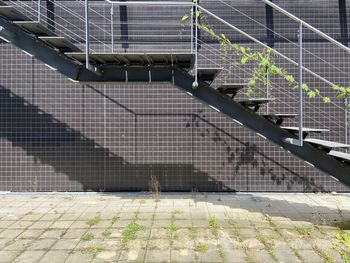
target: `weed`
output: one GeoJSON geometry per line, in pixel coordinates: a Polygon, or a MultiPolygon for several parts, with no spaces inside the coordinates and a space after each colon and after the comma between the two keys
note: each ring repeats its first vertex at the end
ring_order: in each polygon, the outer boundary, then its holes
{"type": "Polygon", "coordinates": [[[172,211],[171,215],[171,219],[173,222],[176,218],[176,215],[182,213],[182,211],[180,210],[175,210],[173,211],[172,211]]]}
{"type": "Polygon", "coordinates": [[[101,219],[99,215],[95,217],[94,218],[87,221],[86,224],[90,226],[90,227],[98,224],[99,222],[100,224],[101,219]]]}
{"type": "Polygon", "coordinates": [[[110,229],[107,229],[103,231],[101,235],[102,235],[103,238],[107,238],[111,236],[112,233],[110,229]]]}
{"type": "Polygon", "coordinates": [[[113,216],[112,219],[112,224],[117,223],[115,222],[119,221],[120,217],[118,216],[113,216]]]}
{"type": "Polygon", "coordinates": [[[140,211],[139,210],[138,210],[134,212],[135,218],[136,221],[139,217],[140,213],[140,211]]]}
{"type": "Polygon", "coordinates": [[[81,238],[82,241],[92,241],[90,240],[94,239],[94,235],[92,233],[88,232],[84,234],[81,238]]]}
{"type": "Polygon", "coordinates": [[[313,232],[313,228],[311,227],[299,227],[296,229],[298,232],[298,233],[304,236],[311,236],[313,232]]]}
{"type": "Polygon", "coordinates": [[[151,175],[149,185],[149,190],[155,197],[155,201],[158,202],[160,201],[160,196],[161,186],[156,176],[151,175]]]}
{"type": "Polygon", "coordinates": [[[172,222],[168,228],[168,230],[171,236],[172,235],[177,231],[177,226],[173,223],[172,222]]]}
{"type": "Polygon", "coordinates": [[[203,243],[196,243],[194,247],[194,251],[197,252],[202,253],[206,253],[208,250],[209,249],[207,244],[203,243]]]}
{"type": "Polygon", "coordinates": [[[133,221],[134,222],[129,223],[125,229],[123,230],[122,235],[122,241],[123,243],[127,243],[130,240],[135,239],[137,232],[142,230],[144,227],[142,225],[138,224],[137,223],[133,221]]]}
{"type": "Polygon", "coordinates": [[[96,254],[101,252],[102,250],[102,248],[97,246],[92,246],[88,247],[81,249],[81,252],[85,254],[96,254]]]}
{"type": "Polygon", "coordinates": [[[146,200],[143,199],[139,201],[140,205],[142,205],[146,203],[146,200]]]}
{"type": "Polygon", "coordinates": [[[209,229],[210,228],[213,230],[218,230],[219,228],[219,226],[215,217],[210,217],[208,225],[209,225],[209,229]]]}
{"type": "Polygon", "coordinates": [[[196,238],[198,231],[198,229],[194,227],[190,227],[189,230],[191,239],[194,240],[196,238]]]}

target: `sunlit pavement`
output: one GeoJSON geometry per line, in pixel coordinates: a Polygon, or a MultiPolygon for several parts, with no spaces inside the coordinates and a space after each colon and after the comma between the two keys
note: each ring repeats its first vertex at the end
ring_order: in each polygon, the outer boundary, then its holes
{"type": "Polygon", "coordinates": [[[52,193],[30,194],[0,193],[0,262],[161,262],[318,262],[344,262],[349,255],[350,235],[348,220],[350,220],[350,195],[342,194],[329,194],[243,193],[234,194],[194,193],[161,193],[159,201],[155,195],[144,193],[114,193],[64,194],[52,193]],[[335,227],[341,222],[340,227],[335,227]]]}

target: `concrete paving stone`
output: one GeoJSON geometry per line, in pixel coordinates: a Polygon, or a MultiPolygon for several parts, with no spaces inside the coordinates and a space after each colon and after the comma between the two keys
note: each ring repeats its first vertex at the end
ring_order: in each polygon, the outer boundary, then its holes
{"type": "Polygon", "coordinates": [[[150,236],[151,239],[165,239],[169,238],[169,232],[167,228],[162,227],[160,228],[159,228],[156,227],[152,228],[150,236]]]}
{"type": "Polygon", "coordinates": [[[203,220],[205,219],[192,219],[192,226],[196,228],[207,228],[209,225],[209,219],[203,220]]]}
{"type": "Polygon", "coordinates": [[[297,257],[293,251],[288,245],[287,243],[279,241],[274,241],[274,255],[278,262],[282,262],[291,263],[297,262],[295,263],[301,262],[299,258],[297,257]]]}
{"type": "Polygon", "coordinates": [[[266,250],[262,249],[254,249],[248,251],[249,262],[260,263],[267,263],[276,262],[276,261],[266,250]]]}
{"type": "Polygon", "coordinates": [[[297,229],[281,229],[280,232],[285,239],[288,240],[292,240],[301,238],[301,235],[295,230],[297,229]]]}
{"type": "Polygon", "coordinates": [[[0,250],[0,261],[3,263],[12,263],[18,254],[18,252],[14,251],[6,251],[2,250],[1,252],[0,250]]]}
{"type": "Polygon", "coordinates": [[[3,231],[0,234],[0,238],[5,238],[3,239],[10,238],[15,238],[19,235],[25,230],[23,229],[7,229],[3,231]]]}
{"type": "Polygon", "coordinates": [[[40,219],[44,214],[32,213],[30,214],[24,215],[21,219],[21,221],[36,221],[40,219]]]}
{"type": "Polygon", "coordinates": [[[90,226],[92,227],[90,228],[107,228],[111,226],[111,220],[101,220],[98,224],[90,226]]]}
{"type": "Polygon", "coordinates": [[[24,250],[24,249],[32,243],[34,242],[34,240],[28,239],[14,239],[16,240],[11,240],[3,249],[3,250],[20,251],[24,250]]]}
{"type": "Polygon", "coordinates": [[[73,222],[69,227],[69,228],[74,229],[84,229],[89,228],[89,227],[86,222],[88,221],[82,220],[77,220],[73,222]]]}
{"type": "Polygon", "coordinates": [[[139,220],[134,221],[137,223],[141,225],[146,228],[151,228],[153,226],[154,222],[151,220],[137,219],[139,220]]]}
{"type": "Polygon", "coordinates": [[[294,239],[288,240],[288,243],[291,248],[297,250],[312,250],[312,245],[309,239],[307,238],[298,238],[294,239]]]}
{"type": "Polygon", "coordinates": [[[54,229],[66,229],[70,227],[73,223],[73,221],[57,221],[53,223],[49,228],[54,229]]]}
{"type": "Polygon", "coordinates": [[[171,251],[171,262],[178,263],[189,263],[196,262],[196,254],[193,250],[187,249],[174,249],[172,250],[171,251]]]}
{"type": "Polygon", "coordinates": [[[113,262],[117,262],[118,259],[120,254],[120,251],[103,251],[99,253],[98,253],[95,257],[92,262],[96,263],[113,262]]]}
{"type": "Polygon", "coordinates": [[[17,221],[13,221],[5,220],[1,219],[0,222],[0,229],[4,228],[5,229],[7,228],[16,222],[19,222],[17,221]]]}
{"type": "Polygon", "coordinates": [[[274,229],[270,229],[266,228],[268,229],[260,229],[259,232],[262,236],[263,235],[265,238],[270,239],[279,239],[281,238],[280,234],[273,230],[274,229]]]}
{"type": "Polygon", "coordinates": [[[118,261],[119,262],[144,262],[146,251],[145,249],[140,250],[138,249],[133,249],[129,250],[123,250],[120,255],[118,261]]]}
{"type": "Polygon", "coordinates": [[[109,238],[114,238],[112,239],[119,238],[123,235],[122,234],[123,229],[121,228],[116,228],[112,227],[111,229],[110,227],[111,233],[111,234],[109,238]]]}
{"type": "Polygon", "coordinates": [[[80,241],[80,239],[60,239],[53,245],[51,249],[58,250],[71,250],[75,248],[80,241]]]}
{"type": "Polygon", "coordinates": [[[139,239],[149,239],[151,234],[151,228],[145,228],[142,230],[137,232],[136,234],[136,238],[139,239]]]}
{"type": "Polygon", "coordinates": [[[318,263],[323,261],[323,260],[315,251],[311,250],[297,250],[298,254],[302,257],[304,263],[318,263]]]}
{"type": "Polygon", "coordinates": [[[123,220],[129,221],[133,220],[135,217],[135,213],[127,212],[121,212],[118,216],[120,217],[120,221],[125,221],[123,220]]]}
{"type": "Polygon", "coordinates": [[[28,229],[46,229],[53,223],[50,221],[39,221],[35,222],[30,226],[29,225],[28,229]]]}
{"type": "Polygon", "coordinates": [[[4,239],[0,239],[0,249],[4,248],[11,240],[14,240],[12,239],[6,238],[4,239]]]}
{"type": "Polygon", "coordinates": [[[135,249],[140,249],[138,250],[145,249],[146,249],[148,242],[149,241],[144,240],[140,240],[136,239],[134,240],[130,240],[125,246],[126,249],[130,250],[135,249]]]}
{"type": "Polygon", "coordinates": [[[153,223],[153,227],[158,228],[166,228],[170,226],[172,222],[171,222],[170,218],[169,220],[161,219],[163,220],[155,220],[153,223]]]}
{"type": "Polygon", "coordinates": [[[157,211],[154,215],[154,219],[157,221],[160,220],[171,220],[172,216],[171,212],[169,211],[165,212],[161,212],[157,211]]]}
{"type": "Polygon", "coordinates": [[[223,237],[223,236],[218,239],[218,243],[219,243],[222,249],[231,250],[233,250],[242,249],[242,245],[241,242],[238,241],[227,236],[223,237]]]}
{"type": "Polygon", "coordinates": [[[187,249],[193,249],[195,244],[195,241],[187,238],[183,240],[173,240],[172,243],[171,247],[174,249],[178,250],[187,249]]]}
{"type": "Polygon", "coordinates": [[[53,213],[46,213],[48,214],[44,214],[40,219],[40,221],[47,221],[52,222],[56,220],[61,217],[61,214],[53,213]]]}
{"type": "Polygon", "coordinates": [[[222,251],[223,261],[227,263],[246,263],[248,259],[247,255],[245,254],[244,250],[240,249],[232,249],[234,250],[228,249],[222,249],[222,251]]]}
{"type": "Polygon", "coordinates": [[[6,228],[11,229],[23,229],[27,228],[33,224],[35,222],[33,221],[17,221],[15,222],[6,228]]]}
{"type": "Polygon", "coordinates": [[[46,252],[47,251],[25,251],[16,258],[14,262],[17,263],[37,263],[40,259],[46,252]]]}
{"type": "Polygon", "coordinates": [[[66,213],[58,220],[69,221],[74,221],[78,219],[80,217],[81,213],[66,213]]]}
{"type": "Polygon", "coordinates": [[[47,250],[58,240],[56,239],[38,239],[34,241],[33,241],[27,249],[30,250],[47,250]]]}
{"type": "Polygon", "coordinates": [[[83,263],[87,262],[91,262],[94,256],[90,254],[85,254],[79,251],[77,251],[69,255],[65,262],[66,263],[74,263],[81,262],[83,263]]]}
{"type": "Polygon", "coordinates": [[[252,228],[252,226],[249,220],[245,220],[237,219],[236,218],[235,223],[238,228],[252,228]]]}
{"type": "Polygon", "coordinates": [[[174,221],[174,223],[177,227],[178,228],[187,228],[192,227],[192,221],[190,220],[186,220],[178,219],[174,221]]]}
{"type": "Polygon", "coordinates": [[[69,251],[60,251],[50,250],[52,251],[48,251],[40,260],[39,263],[60,263],[65,262],[69,255],[69,251]]]}
{"type": "Polygon", "coordinates": [[[247,238],[249,239],[244,239],[242,243],[243,246],[249,249],[264,249],[264,244],[259,241],[258,239],[254,238],[247,238]]]}
{"type": "Polygon", "coordinates": [[[63,235],[61,238],[68,239],[80,239],[82,235],[88,231],[88,229],[75,229],[69,228],[63,235]]]}
{"type": "Polygon", "coordinates": [[[139,216],[137,217],[141,220],[152,220],[154,215],[154,213],[150,212],[141,212],[139,216]]]}
{"type": "MultiPolygon", "coordinates": [[[[240,238],[244,239],[251,238],[255,238],[257,235],[258,234],[254,228],[241,228],[237,227],[239,234],[240,238]]],[[[235,234],[238,231],[234,231],[235,234]]]]}
{"type": "Polygon", "coordinates": [[[197,252],[197,256],[199,261],[202,262],[211,263],[215,263],[222,262],[222,261],[221,257],[217,248],[209,248],[208,250],[203,253],[201,252],[197,252]]]}
{"type": "Polygon", "coordinates": [[[105,250],[111,250],[115,251],[120,250],[123,248],[123,244],[122,244],[121,240],[104,240],[103,242],[103,246],[105,250]]]}
{"type": "Polygon", "coordinates": [[[169,239],[152,239],[148,241],[148,243],[147,248],[151,250],[166,250],[170,249],[171,243],[169,239]]]}
{"type": "Polygon", "coordinates": [[[16,238],[23,239],[35,239],[39,237],[45,230],[41,229],[29,229],[24,231],[16,238]]]}
{"type": "Polygon", "coordinates": [[[44,231],[39,238],[53,238],[58,239],[65,233],[65,229],[50,229],[45,231],[44,231]]]}
{"type": "Polygon", "coordinates": [[[170,257],[170,249],[163,250],[155,249],[147,249],[145,260],[145,262],[153,263],[164,262],[170,262],[171,258],[170,257]]]}

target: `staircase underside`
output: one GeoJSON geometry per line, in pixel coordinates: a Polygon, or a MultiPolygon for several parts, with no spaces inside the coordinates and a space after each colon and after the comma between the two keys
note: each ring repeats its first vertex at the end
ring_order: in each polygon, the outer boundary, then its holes
{"type": "MultiPolygon", "coordinates": [[[[349,158],[347,154],[331,151],[332,147],[346,147],[342,145],[318,141],[306,141],[302,147],[287,142],[291,140],[297,140],[298,127],[280,127],[284,118],[291,118],[295,115],[258,115],[257,111],[261,104],[267,103],[271,100],[262,99],[256,99],[238,102],[233,99],[237,92],[241,89],[243,85],[228,84],[217,90],[213,89],[208,82],[213,81],[220,70],[208,68],[199,69],[199,86],[195,89],[191,88],[195,78],[188,72],[193,64],[194,54],[91,54],[89,61],[96,69],[95,71],[86,69],[84,64],[86,63],[86,55],[67,39],[54,35],[36,23],[28,23],[27,18],[23,16],[12,8],[2,8],[0,14],[4,13],[0,19],[0,36],[21,49],[34,56],[56,70],[74,81],[81,82],[171,82],[185,92],[207,104],[212,108],[225,115],[237,123],[250,129],[263,138],[267,139],[324,172],[336,178],[345,184],[350,185],[350,173],[349,158]],[[10,16],[23,22],[17,23],[9,21],[10,16]]],[[[305,138],[309,132],[323,132],[316,129],[304,129],[305,138]]]]}

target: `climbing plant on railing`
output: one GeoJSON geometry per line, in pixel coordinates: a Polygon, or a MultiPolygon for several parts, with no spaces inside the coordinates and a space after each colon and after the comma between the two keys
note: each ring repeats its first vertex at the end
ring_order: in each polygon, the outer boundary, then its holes
{"type": "MultiPolygon", "coordinates": [[[[240,59],[239,64],[244,65],[250,62],[253,66],[253,70],[251,75],[247,81],[248,88],[247,91],[247,95],[251,96],[256,93],[257,87],[262,83],[265,87],[268,83],[271,89],[273,86],[269,77],[267,79],[267,75],[271,77],[281,77],[291,88],[298,89],[299,84],[295,77],[284,68],[277,65],[275,61],[275,54],[271,48],[264,48],[260,51],[254,51],[250,48],[231,41],[223,31],[219,33],[215,31],[213,26],[210,25],[206,16],[205,17],[199,9],[196,14],[198,21],[198,28],[203,31],[219,43],[223,54],[226,58],[230,55],[228,50],[233,50],[233,55],[237,55],[240,59]]],[[[302,83],[302,88],[306,93],[309,98],[321,97],[325,103],[330,103],[332,98],[322,95],[319,89],[310,87],[307,83],[302,83]]],[[[345,87],[334,85],[330,88],[337,92],[336,99],[344,99],[350,97],[350,87],[345,87]]],[[[181,19],[182,23],[186,23],[190,22],[192,15],[185,14],[181,19]]],[[[230,68],[234,66],[237,61],[233,61],[230,68]]],[[[194,4],[198,0],[193,0],[194,4]]],[[[350,104],[347,105],[350,109],[350,104]]]]}

